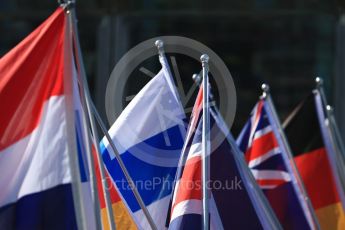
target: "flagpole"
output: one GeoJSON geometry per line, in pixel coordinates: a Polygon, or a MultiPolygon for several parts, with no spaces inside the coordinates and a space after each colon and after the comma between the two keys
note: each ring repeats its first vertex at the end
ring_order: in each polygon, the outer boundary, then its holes
{"type": "MultiPolygon", "coordinates": [[[[90,174],[89,174],[91,186],[91,193],[93,201],[93,206],[96,213],[95,212],[96,227],[97,229],[101,229],[101,219],[100,215],[101,215],[99,202],[97,185],[95,179],[95,173],[94,164],[90,162],[92,160],[88,160],[88,166],[90,169],[90,174]]],[[[86,119],[83,119],[83,131],[86,136],[85,140],[86,144],[87,157],[90,158],[91,154],[91,146],[89,134],[89,128],[88,130],[89,125],[86,120],[86,119]]],[[[71,16],[71,12],[69,9],[71,4],[75,4],[71,2],[65,3],[59,2],[62,7],[68,8],[68,18],[71,29],[73,26],[72,19],[70,18],[71,16]]],[[[83,113],[85,118],[87,117],[86,111],[83,108],[83,113]]],[[[73,40],[73,38],[70,39],[73,40]]]]}
{"type": "Polygon", "coordinates": [[[121,169],[124,174],[127,181],[131,188],[134,195],[146,218],[150,226],[153,230],[157,230],[157,228],[152,217],[151,216],[137,189],[135,186],[135,183],[132,179],[118,151],[115,145],[108,132],[104,123],[99,114],[92,101],[91,102],[92,112],[93,112],[98,123],[102,131],[109,143],[109,144],[113,151],[121,169]]]}
{"type": "Polygon", "coordinates": [[[307,194],[304,183],[303,182],[294,160],[291,149],[284,132],[282,127],[270,94],[270,90],[268,84],[262,84],[261,88],[263,92],[261,98],[267,103],[267,107],[264,107],[269,110],[268,117],[270,119],[274,119],[271,122],[273,126],[273,132],[275,132],[278,142],[284,149],[282,154],[284,161],[287,161],[287,168],[294,177],[293,182],[297,187],[294,186],[296,192],[301,201],[302,209],[306,212],[308,221],[313,229],[320,229],[320,227],[309,197],[307,194]],[[303,195],[301,198],[299,194],[303,195]]]}
{"type": "MultiPolygon", "coordinates": [[[[116,229],[113,211],[109,192],[108,187],[104,166],[102,159],[100,155],[99,143],[99,139],[96,125],[92,113],[90,104],[91,102],[91,98],[87,81],[86,76],[84,64],[82,58],[81,49],[79,41],[78,29],[77,29],[75,12],[75,8],[73,7],[70,14],[71,16],[73,37],[76,53],[76,59],[80,77],[79,79],[81,83],[81,88],[84,94],[84,98],[88,114],[89,121],[93,135],[93,143],[95,147],[96,152],[96,156],[100,171],[103,189],[103,194],[105,199],[107,214],[110,230],[114,230],[116,229]]],[[[89,146],[89,158],[92,164],[91,171],[93,174],[93,178],[95,178],[95,170],[92,168],[96,166],[94,157],[89,146]]],[[[96,207],[99,208],[99,197],[94,197],[96,203],[96,207]]],[[[97,182],[94,180],[93,184],[93,188],[97,190],[97,187],[95,188],[97,182]]],[[[99,218],[100,213],[100,209],[98,209],[99,212],[96,216],[99,218]]],[[[98,218],[97,222],[102,222],[98,218]]],[[[104,228],[104,223],[102,225],[104,228]]]]}
{"type": "Polygon", "coordinates": [[[163,68],[163,71],[165,71],[165,76],[169,75],[168,76],[167,80],[171,90],[173,91],[175,96],[176,96],[177,101],[181,101],[179,95],[179,94],[176,88],[173,80],[173,76],[169,65],[165,54],[164,47],[164,42],[161,40],[156,40],[155,42],[155,46],[157,47],[159,58],[159,60],[163,68]]]}
{"type": "Polygon", "coordinates": [[[333,134],[334,134],[337,141],[340,152],[341,157],[344,163],[345,163],[345,148],[344,143],[340,134],[340,132],[335,119],[333,109],[327,102],[326,96],[324,92],[323,86],[323,82],[322,78],[318,77],[317,76],[315,80],[316,84],[316,87],[319,92],[323,102],[326,107],[327,116],[329,120],[330,124],[333,129],[333,134]]]}
{"type": "Polygon", "coordinates": [[[202,81],[203,87],[203,119],[202,142],[202,195],[203,201],[202,199],[203,207],[203,230],[209,230],[209,192],[208,188],[209,176],[209,167],[210,145],[210,127],[209,94],[209,89],[208,85],[209,79],[208,74],[209,70],[209,66],[208,64],[209,60],[209,56],[207,54],[203,54],[200,58],[202,65],[202,73],[203,77],[202,81]]]}
{"type": "MultiPolygon", "coordinates": [[[[170,82],[168,83],[172,83],[173,82],[171,78],[173,76],[171,71],[167,60],[166,57],[164,49],[164,42],[161,40],[156,40],[155,42],[155,46],[156,46],[158,51],[159,57],[160,62],[163,67],[168,73],[169,79],[170,77],[170,82]]],[[[176,95],[178,95],[177,92],[176,95]]],[[[174,86],[173,88],[175,88],[174,86]]]]}
{"type": "MultiPolygon", "coordinates": [[[[226,124],[226,123],[222,117],[218,108],[214,105],[210,111],[213,117],[217,118],[217,122],[223,130],[224,134],[226,134],[226,138],[229,143],[234,151],[234,157],[236,164],[239,168],[240,175],[251,185],[249,189],[253,190],[256,197],[254,198],[250,195],[251,199],[259,198],[260,202],[252,202],[255,209],[259,210],[258,216],[262,224],[264,229],[282,229],[281,225],[263,193],[262,192],[249,169],[246,163],[244,158],[244,154],[240,151],[226,124]]],[[[192,78],[200,88],[202,79],[199,74],[194,73],[192,78]]],[[[210,90],[209,91],[209,98],[213,100],[213,95],[211,91],[211,87],[209,86],[210,90]]]]}
{"type": "MultiPolygon", "coordinates": [[[[328,118],[330,127],[332,132],[335,137],[334,138],[340,152],[339,154],[338,154],[342,164],[343,165],[338,168],[340,169],[342,174],[345,175],[345,161],[344,157],[345,151],[344,144],[341,137],[340,132],[336,123],[334,115],[333,107],[329,105],[327,105],[326,108],[328,118]]],[[[342,181],[345,183],[345,178],[343,177],[342,181]]],[[[344,187],[345,189],[345,186],[343,186],[344,187]]]]}
{"type": "MultiPolygon", "coordinates": [[[[329,141],[325,140],[325,144],[327,151],[328,156],[334,177],[338,191],[341,202],[344,210],[345,210],[345,178],[345,174],[344,170],[345,166],[344,155],[344,146],[338,129],[336,123],[334,116],[332,107],[327,104],[327,100],[323,88],[323,80],[318,77],[315,79],[316,83],[316,91],[319,95],[321,102],[322,109],[326,111],[326,115],[320,115],[324,118],[319,117],[319,121],[323,124],[329,133],[324,133],[324,132],[321,126],[321,131],[325,139],[329,134],[329,141]],[[334,152],[334,156],[330,153],[334,152]],[[333,151],[329,148],[333,148],[333,151]]],[[[324,114],[323,111],[319,111],[319,116],[320,113],[324,114]]]]}
{"type": "MultiPolygon", "coordinates": [[[[85,211],[83,203],[82,187],[81,186],[80,168],[78,160],[77,147],[75,131],[75,124],[73,96],[73,78],[69,75],[64,74],[64,90],[66,94],[66,125],[68,150],[68,154],[69,164],[71,172],[71,183],[73,199],[77,227],[81,229],[85,229],[87,225],[86,220],[85,211]]],[[[64,72],[71,73],[72,71],[72,24],[70,19],[71,15],[69,8],[70,4],[59,4],[64,9],[67,18],[65,40],[67,40],[64,49],[64,57],[65,63],[64,72]]]]}

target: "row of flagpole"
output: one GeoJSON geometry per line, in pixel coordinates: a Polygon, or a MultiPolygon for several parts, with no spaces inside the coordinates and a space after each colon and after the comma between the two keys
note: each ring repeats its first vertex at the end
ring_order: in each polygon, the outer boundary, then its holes
{"type": "Polygon", "coordinates": [[[316,108],[319,109],[326,110],[325,117],[323,118],[319,117],[320,123],[326,127],[326,130],[322,129],[322,134],[327,141],[325,141],[328,157],[330,161],[331,168],[334,176],[336,186],[339,192],[340,200],[345,211],[345,173],[344,169],[345,165],[344,152],[344,148],[339,132],[335,123],[335,119],[333,113],[333,109],[327,102],[323,87],[323,80],[318,77],[315,79],[316,83],[316,90],[314,90],[314,94],[318,96],[319,100],[321,100],[322,108],[316,108]],[[336,153],[331,155],[331,152],[336,153]]]}
{"type": "MultiPolygon", "coordinates": [[[[269,205],[264,198],[264,194],[262,193],[253,176],[247,169],[246,171],[247,165],[245,161],[244,155],[237,146],[236,142],[231,135],[225,135],[232,148],[235,152],[234,157],[236,163],[241,170],[239,171],[242,176],[251,186],[255,193],[256,197],[258,197],[261,199],[252,199],[261,202],[255,202],[254,206],[261,210],[259,213],[264,229],[281,229],[280,223],[271,209],[269,205]]],[[[201,59],[203,66],[202,73],[202,77],[198,74],[193,74],[192,78],[196,84],[203,87],[207,84],[207,98],[204,93],[203,100],[207,103],[210,99],[214,99],[211,91],[211,87],[209,83],[208,76],[208,66],[204,67],[203,61],[205,61],[205,56],[208,64],[209,59],[207,55],[202,55],[200,59],[201,59]],[[205,75],[208,78],[204,78],[205,75]]],[[[205,156],[210,156],[211,153],[206,151],[210,151],[210,140],[209,140],[208,144],[204,144],[204,148],[202,158],[205,169],[202,167],[202,175],[203,173],[202,183],[207,185],[209,177],[209,168],[207,168],[210,163],[209,158],[205,158],[205,156]]],[[[219,119],[218,121],[223,129],[224,133],[230,132],[226,122],[222,118],[218,109],[214,104],[211,109],[209,102],[208,103],[208,112],[213,115],[219,119]]],[[[203,229],[209,229],[210,225],[209,220],[209,210],[208,206],[203,206],[203,229]]],[[[205,192],[203,196],[203,205],[204,203],[208,204],[209,192],[207,186],[204,186],[203,189],[205,192]]],[[[209,131],[203,130],[202,134],[207,141],[207,133],[210,133],[210,128],[208,125],[209,131]]]]}
{"type": "MultiPolygon", "coordinates": [[[[71,26],[71,32],[74,46],[76,66],[78,71],[78,78],[82,92],[83,92],[82,98],[85,106],[87,110],[87,115],[84,109],[85,117],[90,118],[85,121],[87,125],[83,127],[91,127],[92,135],[86,138],[87,143],[88,142],[87,151],[90,164],[90,180],[92,184],[92,188],[94,205],[96,212],[96,225],[98,229],[103,225],[101,219],[100,204],[99,202],[95,169],[96,162],[98,163],[101,175],[101,179],[102,183],[106,206],[107,214],[110,230],[116,230],[114,216],[111,203],[109,191],[107,189],[107,182],[105,174],[105,169],[100,155],[99,146],[99,139],[97,129],[91,108],[91,99],[88,85],[86,77],[85,68],[82,58],[81,50],[77,25],[77,21],[75,13],[75,2],[69,0],[68,5],[68,19],[71,26]],[[92,145],[88,140],[92,139],[96,154],[92,154],[92,145]]],[[[90,134],[90,130],[86,130],[86,133],[90,134]]]]}
{"type": "MultiPolygon", "coordinates": [[[[100,207],[97,189],[97,182],[95,179],[95,162],[99,165],[100,172],[107,213],[107,216],[110,230],[116,230],[113,210],[110,198],[104,164],[102,162],[102,158],[100,154],[99,143],[99,138],[97,128],[95,121],[95,117],[102,132],[109,142],[111,147],[115,154],[121,168],[126,178],[139,205],[143,211],[146,218],[150,226],[154,230],[158,229],[157,228],[153,220],[136,187],[134,182],[131,178],[106,128],[104,123],[100,117],[97,110],[94,105],[91,98],[87,81],[84,64],[82,58],[77,26],[77,20],[75,14],[74,1],[68,1],[65,7],[67,11],[70,28],[75,48],[79,80],[83,93],[83,97],[87,111],[87,116],[89,119],[89,123],[91,127],[92,135],[88,138],[92,138],[96,154],[96,161],[92,152],[92,146],[88,141],[87,151],[91,167],[90,180],[92,184],[93,199],[96,212],[96,225],[98,229],[104,228],[104,223],[102,224],[100,213],[100,207]]],[[[80,205],[76,205],[76,209],[79,226],[82,226],[81,229],[86,229],[85,221],[86,217],[82,214],[83,210],[80,205]]],[[[76,193],[76,197],[79,197],[80,192],[76,193]]],[[[163,58],[164,53],[160,54],[163,58]]],[[[88,124],[83,127],[89,127],[88,124]]],[[[86,133],[90,133],[88,129],[86,133]]]]}
{"type": "Polygon", "coordinates": [[[294,175],[293,179],[293,183],[295,184],[294,188],[297,190],[295,194],[300,194],[298,197],[307,216],[308,221],[310,222],[311,226],[314,226],[314,229],[319,229],[320,227],[318,223],[317,218],[313,210],[313,208],[309,198],[308,197],[306,190],[299,172],[293,158],[292,152],[285,135],[278,116],[270,94],[269,86],[266,84],[262,84],[262,90],[263,92],[261,98],[267,102],[267,108],[273,116],[267,116],[272,119],[271,124],[277,126],[272,129],[277,132],[275,135],[277,138],[279,145],[284,148],[284,154],[282,154],[282,157],[285,158],[285,161],[288,162],[287,167],[288,171],[290,171],[290,174],[294,175]]]}
{"type": "MultiPolygon", "coordinates": [[[[81,229],[87,228],[85,211],[83,200],[81,183],[80,178],[80,174],[78,161],[78,157],[76,145],[76,136],[74,130],[72,130],[75,125],[67,122],[74,121],[74,114],[70,112],[66,114],[67,119],[66,120],[67,132],[71,135],[68,141],[69,153],[69,159],[71,171],[72,181],[72,193],[74,198],[73,200],[75,208],[77,226],[81,229]]],[[[69,61],[65,62],[69,65],[64,67],[70,70],[74,67],[71,65],[73,56],[68,51],[72,50],[73,44],[72,40],[73,22],[71,13],[70,8],[72,3],[68,3],[61,6],[65,9],[68,16],[68,20],[65,27],[67,27],[65,36],[67,47],[65,47],[65,58],[69,61]]],[[[74,111],[73,110],[73,81],[71,77],[64,77],[64,86],[68,94],[67,107],[69,107],[68,111],[74,111]]]]}
{"type": "MultiPolygon", "coordinates": [[[[130,185],[134,195],[146,218],[152,230],[157,228],[150,214],[126,168],[117,149],[110,136],[91,99],[85,72],[78,35],[74,5],[74,2],[68,1],[66,8],[68,15],[68,23],[76,55],[75,59],[78,70],[79,81],[83,95],[83,101],[87,110],[84,115],[89,119],[85,121],[84,127],[91,127],[92,135],[86,139],[88,157],[90,161],[91,168],[90,177],[94,202],[94,207],[96,211],[96,222],[97,228],[101,228],[102,224],[100,213],[100,205],[98,197],[97,182],[95,178],[95,161],[99,164],[106,206],[108,222],[111,230],[116,230],[113,210],[109,194],[105,169],[99,147],[99,139],[96,122],[96,120],[103,134],[107,139],[126,178],[130,185]],[[92,145],[93,144],[96,151],[95,157],[92,153],[92,145]],[[90,143],[90,139],[92,139],[92,144],[90,143]]],[[[208,64],[209,58],[206,54],[201,56],[202,70],[203,107],[202,160],[202,179],[203,229],[209,229],[209,202],[210,194],[207,187],[209,179],[210,132],[210,123],[209,96],[210,96],[208,75],[209,69],[208,64]]],[[[330,106],[328,106],[323,90],[320,78],[317,78],[317,89],[325,106],[327,123],[331,140],[331,144],[338,154],[331,158],[332,169],[337,171],[333,175],[340,175],[336,179],[336,185],[343,191],[345,175],[343,166],[344,164],[344,147],[330,106]]],[[[284,147],[288,159],[291,164],[291,170],[298,180],[293,183],[297,183],[306,206],[308,217],[317,230],[319,227],[309,199],[307,195],[302,181],[292,156],[291,150],[285,136],[270,96],[268,85],[262,85],[263,93],[262,97],[267,103],[273,115],[273,123],[277,125],[278,134],[279,140],[284,147]]],[[[78,196],[75,202],[78,224],[83,230],[86,226],[85,215],[83,210],[82,201],[78,194],[80,194],[81,186],[77,184],[75,193],[78,196]]],[[[162,41],[155,42],[161,62],[166,66],[168,71],[170,71],[165,55],[162,41]]],[[[342,203],[345,209],[345,194],[341,192],[340,196],[342,203]]],[[[74,169],[74,178],[78,178],[79,171],[74,169]]],[[[77,168],[77,161],[75,158],[72,162],[74,168],[77,168]]],[[[88,129],[86,133],[90,133],[88,129]]],[[[272,223],[276,223],[273,219],[272,223]]]]}
{"type": "MultiPolygon", "coordinates": [[[[55,222],[76,226],[80,229],[120,229],[128,226],[142,228],[161,229],[168,225],[173,229],[197,223],[203,229],[217,228],[250,223],[255,227],[260,226],[264,229],[281,229],[287,226],[307,226],[311,229],[319,229],[324,226],[317,208],[312,206],[310,196],[314,204],[315,192],[319,196],[330,197],[318,188],[310,188],[309,177],[316,177],[332,183],[326,186],[335,191],[337,210],[345,209],[345,149],[333,113],[332,107],[328,105],[320,77],[316,79],[316,87],[312,94],[298,106],[283,126],[279,119],[267,84],[262,84],[262,94],[242,132],[236,142],[215,104],[211,103],[213,99],[209,77],[209,56],[203,53],[200,58],[202,70],[200,75],[194,74],[195,87],[200,87],[187,132],[187,139],[182,133],[185,129],[185,116],[164,49],[164,42],[158,39],[155,44],[162,69],[138,94],[108,131],[91,98],[78,35],[75,2],[66,0],[43,25],[32,33],[33,40],[27,39],[10,53],[9,59],[1,59],[1,71],[18,62],[18,55],[24,51],[20,47],[30,47],[38,41],[38,49],[25,59],[29,63],[6,71],[3,75],[21,84],[18,76],[34,76],[30,82],[37,83],[37,79],[49,78],[49,85],[43,83],[36,88],[29,84],[22,88],[25,94],[19,104],[13,106],[5,123],[14,123],[21,114],[23,106],[28,111],[26,116],[31,116],[32,111],[27,106],[28,95],[59,82],[56,86],[63,93],[60,98],[63,104],[56,104],[59,110],[49,109],[49,119],[42,119],[43,131],[36,137],[32,131],[32,141],[23,148],[14,147],[9,151],[17,153],[13,157],[22,160],[21,153],[33,154],[32,146],[37,145],[37,156],[30,164],[37,175],[37,168],[42,176],[36,177],[15,164],[6,165],[12,158],[2,162],[5,175],[10,174],[19,168],[28,180],[22,182],[14,178],[17,186],[28,183],[33,184],[24,195],[28,194],[40,187],[47,175],[46,171],[62,173],[63,177],[43,189],[44,192],[57,185],[68,191],[68,205],[60,212],[60,200],[43,195],[49,205],[56,201],[59,209],[51,208],[55,222]],[[235,175],[236,188],[222,187],[228,193],[218,193],[212,182],[230,178],[235,175]],[[170,179],[158,189],[139,186],[137,182],[145,182],[158,177],[170,179]],[[176,171],[176,163],[162,158],[167,156],[164,151],[166,146],[173,150],[174,158],[182,154],[176,171]],[[169,122],[178,116],[178,122],[159,127],[157,121],[169,111],[169,122]],[[48,162],[40,156],[41,151],[45,153],[51,150],[62,159],[51,158],[48,162]],[[238,196],[229,190],[237,189],[237,175],[246,190],[238,196]],[[182,185],[189,181],[192,174],[195,190],[185,191],[182,185]],[[313,158],[299,158],[316,152],[320,153],[323,165],[313,158]],[[41,52],[45,45],[57,37],[55,45],[47,48],[48,52],[41,52]],[[56,213],[63,214],[68,223],[54,217],[56,213]],[[173,137],[173,142],[163,146],[166,137],[173,137]],[[217,146],[216,134],[221,134],[222,144],[217,146]],[[41,41],[42,28],[49,32],[41,41]],[[300,132],[300,127],[308,126],[307,133],[300,132]],[[192,219],[188,216],[191,209],[197,219],[192,219]],[[60,122],[52,116],[58,116],[67,121],[60,122]],[[304,137],[317,139],[317,145],[304,137]],[[309,126],[303,123],[307,119],[313,120],[309,126]],[[35,69],[33,73],[27,74],[27,68],[35,69]],[[41,63],[49,67],[42,72],[41,63]],[[151,148],[154,141],[155,149],[146,149],[148,143],[151,148]],[[141,147],[139,155],[133,150],[141,147]],[[295,140],[302,140],[302,147],[295,140]],[[290,212],[282,218],[282,212],[290,212]],[[58,71],[49,76],[53,69],[58,71]],[[195,191],[196,197],[189,198],[195,191]],[[323,167],[327,167],[328,171],[322,171],[323,167]],[[11,73],[20,72],[17,76],[11,73]],[[294,199],[283,199],[287,196],[294,199]],[[57,31],[54,23],[59,26],[57,31]],[[57,133],[58,126],[61,132],[57,133]],[[165,170],[170,172],[162,174],[165,170]]],[[[19,203],[22,196],[11,183],[5,202],[13,202],[14,196],[19,203]]],[[[38,224],[42,222],[53,223],[44,212],[43,220],[29,220],[38,224]]],[[[3,90],[2,98],[8,97],[7,104],[14,101],[3,90]]],[[[6,126],[5,141],[9,132],[18,131],[6,126]]],[[[8,142],[5,147],[18,146],[21,142],[12,143],[8,142]]],[[[12,218],[4,216],[11,226],[20,222],[13,223],[12,218]]],[[[51,92],[49,102],[55,100],[55,92],[51,92]]],[[[9,86],[6,90],[13,91],[17,89],[9,86]]],[[[39,211],[32,213],[41,215],[39,211]]],[[[0,182],[7,183],[7,179],[0,182]]]]}

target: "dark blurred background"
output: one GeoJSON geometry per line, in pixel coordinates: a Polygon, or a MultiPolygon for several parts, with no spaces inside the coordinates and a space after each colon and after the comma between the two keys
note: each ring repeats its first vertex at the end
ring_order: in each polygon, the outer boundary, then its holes
{"type": "MultiPolygon", "coordinates": [[[[212,49],[224,60],[232,75],[237,91],[237,112],[232,130],[236,136],[247,119],[261,92],[260,85],[266,81],[271,87],[272,95],[281,119],[284,119],[294,106],[306,96],[315,85],[313,80],[317,76],[323,77],[329,102],[335,106],[335,112],[343,134],[345,130],[345,52],[345,2],[332,0],[243,0],[239,1],[229,0],[208,1],[204,0],[145,0],[141,1],[137,0],[79,0],[77,4],[81,45],[93,98],[105,121],[104,101],[105,90],[111,71],[122,56],[130,49],[142,41],[159,36],[172,35],[188,37],[199,41],[212,49]]],[[[5,54],[51,14],[58,5],[57,1],[29,0],[0,0],[0,56],[5,54]]],[[[140,72],[134,73],[126,87],[122,100],[138,91],[150,78],[140,77],[140,72]]],[[[191,74],[196,71],[195,64],[182,61],[183,57],[176,56],[180,74],[185,76],[186,85],[190,85],[191,74]]],[[[159,69],[158,59],[156,65],[149,67],[153,73],[159,69]]]]}

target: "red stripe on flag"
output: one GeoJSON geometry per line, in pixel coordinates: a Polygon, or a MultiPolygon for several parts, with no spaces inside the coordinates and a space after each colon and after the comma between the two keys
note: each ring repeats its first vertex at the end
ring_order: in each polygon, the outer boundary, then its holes
{"type": "Polygon", "coordinates": [[[262,186],[278,186],[284,183],[286,183],[286,181],[285,180],[277,179],[260,179],[256,180],[257,183],[262,186]]]}
{"type": "Polygon", "coordinates": [[[256,125],[260,118],[262,109],[264,104],[263,100],[260,100],[258,104],[255,116],[255,120],[254,121],[256,125]]]}
{"type": "Polygon", "coordinates": [[[64,51],[65,23],[65,16],[63,8],[59,7],[50,17],[27,37],[8,53],[0,59],[0,98],[2,109],[0,120],[0,151],[17,141],[31,133],[37,126],[40,121],[43,105],[51,96],[59,95],[63,95],[64,51]]]}
{"type": "MultiPolygon", "coordinates": [[[[95,166],[94,164],[95,169],[97,184],[97,189],[100,202],[100,208],[102,209],[106,207],[104,193],[104,187],[102,182],[100,170],[99,166],[99,162],[97,158],[96,151],[94,145],[92,147],[92,153],[95,160],[95,166]]],[[[117,202],[121,201],[121,199],[107,171],[104,172],[106,172],[107,188],[105,189],[108,189],[110,195],[111,203],[113,204],[117,202]]]]}
{"type": "Polygon", "coordinates": [[[201,191],[201,160],[200,156],[198,156],[190,159],[186,162],[181,179],[180,179],[176,196],[176,199],[173,205],[172,211],[176,205],[181,202],[187,200],[192,199],[196,199],[201,200],[202,196],[201,191]]]}
{"type": "Polygon", "coordinates": [[[324,148],[320,148],[311,152],[305,153],[294,158],[299,171],[306,188],[308,194],[310,198],[313,205],[314,209],[318,209],[335,203],[339,202],[339,198],[334,180],[332,174],[326,151],[324,148]]]}
{"type": "Polygon", "coordinates": [[[263,135],[256,139],[255,138],[252,145],[246,152],[245,157],[247,161],[248,162],[257,158],[265,154],[273,149],[273,148],[278,147],[278,144],[273,132],[272,131],[268,133],[263,135]]]}
{"type": "Polygon", "coordinates": [[[193,114],[197,111],[195,110],[199,110],[200,106],[202,106],[203,96],[203,89],[204,88],[200,87],[196,100],[194,105],[192,114],[193,114]]]}

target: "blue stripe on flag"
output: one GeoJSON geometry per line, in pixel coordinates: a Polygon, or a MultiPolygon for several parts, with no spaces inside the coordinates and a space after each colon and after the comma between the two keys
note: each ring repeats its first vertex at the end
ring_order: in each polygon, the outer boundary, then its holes
{"type": "Polygon", "coordinates": [[[11,229],[22,230],[33,229],[77,229],[74,208],[71,184],[64,184],[44,191],[24,196],[14,203],[5,206],[0,208],[0,225],[1,229],[11,229]]]}
{"type": "Polygon", "coordinates": [[[202,219],[200,214],[186,214],[181,216],[180,216],[175,219],[171,222],[169,226],[169,230],[174,230],[174,229],[178,230],[183,229],[202,229],[201,222],[202,224],[202,219]],[[183,226],[183,228],[180,227],[183,226]]]}
{"type": "Polygon", "coordinates": [[[75,117],[76,135],[77,143],[78,159],[80,171],[81,180],[82,182],[86,182],[88,180],[87,175],[85,164],[85,160],[87,160],[83,158],[86,157],[85,144],[83,140],[81,127],[82,127],[80,119],[79,112],[77,111],[75,111],[75,117]]]}
{"type": "Polygon", "coordinates": [[[283,158],[281,153],[277,153],[279,154],[272,156],[263,162],[258,165],[254,167],[252,167],[252,169],[265,170],[279,170],[286,171],[287,173],[287,169],[283,161],[283,158]]]}
{"type": "MultiPolygon", "coordinates": [[[[158,150],[172,150],[168,152],[172,155],[165,158],[175,161],[177,165],[183,140],[181,137],[179,126],[174,126],[166,131],[169,137],[177,137],[173,139],[169,138],[172,140],[171,146],[164,145],[164,134],[160,133],[132,147],[120,155],[131,177],[136,183],[137,188],[145,204],[148,205],[171,194],[172,190],[172,186],[175,176],[177,167],[167,167],[151,164],[143,161],[132,154],[133,151],[138,151],[138,149],[145,149],[145,145],[150,145],[150,149],[155,148],[158,152],[150,152],[147,154],[156,155],[161,155],[158,150]]],[[[134,196],[116,159],[111,160],[109,153],[101,141],[100,146],[104,162],[111,176],[125,200],[133,212],[138,211],[140,208],[134,196]]]]}

